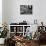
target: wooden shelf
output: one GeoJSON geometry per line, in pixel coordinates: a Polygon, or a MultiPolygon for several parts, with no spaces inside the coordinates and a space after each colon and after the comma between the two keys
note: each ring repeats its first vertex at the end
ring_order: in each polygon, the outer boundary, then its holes
{"type": "Polygon", "coordinates": [[[15,28],[16,33],[24,34],[22,35],[25,36],[26,30],[26,28],[32,26],[30,25],[9,25],[9,27],[10,33],[14,33],[14,27],[16,27],[16,30],[15,28]],[[13,27],[12,32],[11,31],[10,27],[13,27]]]}

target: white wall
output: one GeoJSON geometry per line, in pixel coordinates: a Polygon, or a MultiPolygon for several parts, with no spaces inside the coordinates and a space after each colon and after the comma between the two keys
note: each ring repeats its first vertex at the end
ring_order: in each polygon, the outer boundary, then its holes
{"type": "MultiPolygon", "coordinates": [[[[6,21],[7,23],[13,23],[13,22],[22,22],[23,20],[26,20],[29,24],[34,23],[34,19],[37,19],[39,25],[42,20],[44,23],[46,23],[46,5],[45,5],[46,4],[46,0],[4,0],[5,3],[4,3],[4,12],[3,13],[4,13],[4,16],[3,16],[4,19],[3,20],[6,21]],[[25,5],[33,5],[33,14],[30,15],[20,15],[20,5],[26,4],[25,5]],[[4,17],[4,16],[6,16],[4,17]],[[6,18],[5,18],[6,17],[6,18]]],[[[45,25],[46,25],[46,24],[45,25]]]]}
{"type": "MultiPolygon", "coordinates": [[[[16,0],[13,0],[9,1],[11,2],[7,1],[7,8],[8,6],[9,8],[9,10],[7,11],[9,11],[11,7],[11,16],[10,14],[7,15],[10,15],[9,17],[10,21],[9,19],[10,24],[12,22],[20,22],[24,20],[25,20],[30,23],[34,22],[34,19],[37,19],[37,17],[39,14],[39,1],[37,0],[18,0],[20,1],[16,0]],[[24,5],[22,4],[29,5],[33,5],[33,14],[29,15],[20,15],[20,5],[24,5]],[[11,6],[10,7],[8,5],[10,2],[12,4],[9,4],[13,6],[11,6]],[[37,2],[38,2],[38,3],[37,4],[37,2]],[[10,19],[10,17],[11,17],[11,18],[10,19]]],[[[10,12],[8,12],[8,13],[9,13],[10,12]]]]}
{"type": "Polygon", "coordinates": [[[40,0],[40,10],[39,14],[40,18],[39,16],[40,19],[39,20],[44,22],[44,25],[46,25],[46,0],[40,0]]]}
{"type": "Polygon", "coordinates": [[[7,4],[6,0],[2,0],[2,19],[3,23],[6,22],[8,23],[8,20],[7,17],[8,19],[7,14],[7,4]]]}
{"type": "Polygon", "coordinates": [[[2,27],[2,0],[0,0],[0,27],[2,27]]]}

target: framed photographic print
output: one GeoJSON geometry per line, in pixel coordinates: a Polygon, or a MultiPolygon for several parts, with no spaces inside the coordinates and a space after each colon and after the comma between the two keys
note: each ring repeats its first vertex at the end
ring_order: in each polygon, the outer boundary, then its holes
{"type": "Polygon", "coordinates": [[[32,9],[33,9],[32,5],[20,5],[20,14],[32,14],[32,9]]]}

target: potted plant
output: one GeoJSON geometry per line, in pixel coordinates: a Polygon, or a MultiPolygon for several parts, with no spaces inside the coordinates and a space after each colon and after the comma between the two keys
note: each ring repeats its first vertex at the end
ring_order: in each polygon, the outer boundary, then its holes
{"type": "Polygon", "coordinates": [[[4,41],[7,36],[8,31],[6,22],[4,25],[3,23],[3,31],[0,31],[0,44],[4,44],[4,41]]]}

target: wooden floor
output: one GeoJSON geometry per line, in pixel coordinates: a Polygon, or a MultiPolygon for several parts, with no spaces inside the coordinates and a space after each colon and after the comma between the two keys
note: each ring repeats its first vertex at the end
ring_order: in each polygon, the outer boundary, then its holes
{"type": "Polygon", "coordinates": [[[46,45],[39,45],[42,46],[46,46],[46,45]]]}
{"type": "Polygon", "coordinates": [[[4,44],[1,44],[0,46],[4,46],[4,44]]]}
{"type": "MultiPolygon", "coordinates": [[[[34,42],[32,46],[39,46],[38,44],[34,44],[34,42]]],[[[41,46],[46,46],[46,45],[40,45],[41,46]]],[[[5,45],[0,45],[0,46],[4,46],[5,45]]]]}

